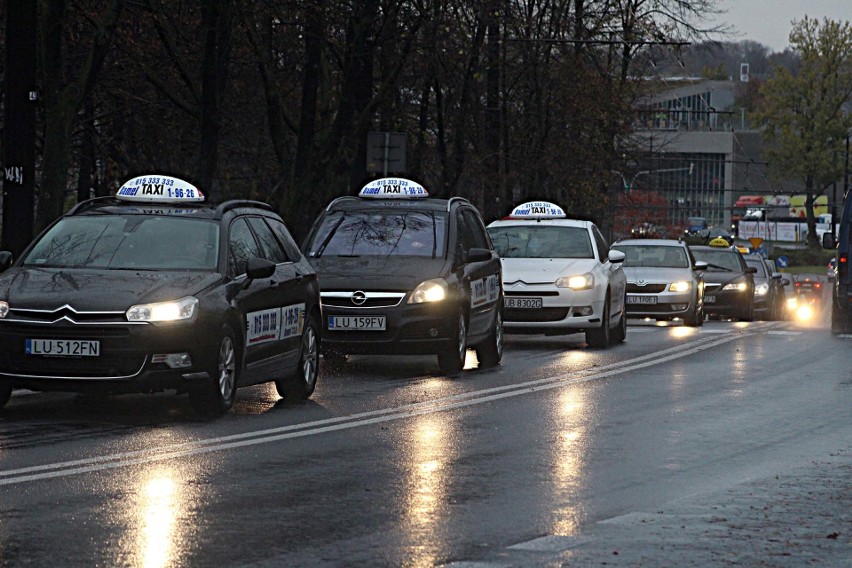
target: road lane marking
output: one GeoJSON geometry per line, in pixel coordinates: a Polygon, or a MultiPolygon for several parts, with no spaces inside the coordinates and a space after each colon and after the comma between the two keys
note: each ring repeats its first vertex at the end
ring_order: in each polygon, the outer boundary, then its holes
{"type": "Polygon", "coordinates": [[[598,380],[680,359],[717,346],[762,332],[764,328],[757,328],[753,331],[742,330],[724,337],[707,337],[628,360],[565,375],[555,375],[547,378],[458,394],[438,399],[293,425],[175,444],[153,448],[0,471],[0,486],[75,475],[210,453],[370,425],[462,408],[494,401],[598,380]]]}

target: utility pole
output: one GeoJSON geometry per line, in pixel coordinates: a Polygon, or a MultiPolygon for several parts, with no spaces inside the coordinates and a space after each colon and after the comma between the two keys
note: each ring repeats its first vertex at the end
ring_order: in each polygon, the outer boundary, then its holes
{"type": "Polygon", "coordinates": [[[35,156],[35,122],[38,94],[36,83],[37,2],[30,0],[6,0],[5,116],[3,139],[3,221],[0,248],[11,251],[16,257],[33,238],[34,226],[35,156]]]}

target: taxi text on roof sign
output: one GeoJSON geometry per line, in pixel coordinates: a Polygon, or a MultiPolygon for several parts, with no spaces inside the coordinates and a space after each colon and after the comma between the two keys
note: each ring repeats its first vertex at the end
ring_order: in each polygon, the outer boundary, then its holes
{"type": "Polygon", "coordinates": [[[178,178],[167,176],[140,176],[127,181],[116,193],[116,198],[125,201],[156,203],[173,203],[202,202],[205,198],[203,193],[197,188],[191,184],[178,178]]]}
{"type": "Polygon", "coordinates": [[[516,206],[509,217],[516,218],[541,219],[550,219],[565,218],[566,214],[562,208],[552,203],[544,201],[529,202],[516,206]]]}
{"type": "Polygon", "coordinates": [[[359,193],[360,197],[392,199],[400,199],[429,197],[428,191],[421,185],[413,181],[402,178],[382,178],[373,181],[363,187],[359,193]]]}
{"type": "Polygon", "coordinates": [[[722,247],[726,248],[731,246],[727,240],[722,237],[716,237],[708,242],[708,246],[715,247],[722,247]]]}

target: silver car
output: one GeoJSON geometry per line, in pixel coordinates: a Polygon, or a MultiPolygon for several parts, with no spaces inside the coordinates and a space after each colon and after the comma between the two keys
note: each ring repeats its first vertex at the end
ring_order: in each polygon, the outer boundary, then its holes
{"type": "Polygon", "coordinates": [[[658,239],[628,239],[613,244],[612,249],[626,253],[623,267],[627,280],[626,315],[631,318],[651,318],[659,321],[681,319],[686,325],[696,327],[702,325],[704,320],[703,304],[704,284],[702,272],[707,266],[706,262],[696,261],[686,244],[680,240],[658,239]]]}

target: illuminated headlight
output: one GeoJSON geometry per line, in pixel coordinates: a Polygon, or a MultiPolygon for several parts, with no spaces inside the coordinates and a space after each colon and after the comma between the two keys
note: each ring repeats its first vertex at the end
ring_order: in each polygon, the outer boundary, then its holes
{"type": "Polygon", "coordinates": [[[786,299],[786,305],[787,309],[793,310],[797,308],[798,304],[798,300],[795,296],[786,299]]]}
{"type": "Polygon", "coordinates": [[[128,321],[141,322],[166,322],[192,319],[199,299],[189,296],[179,300],[167,302],[135,305],[126,311],[126,316],[128,321]]]}
{"type": "Polygon", "coordinates": [[[769,285],[766,283],[760,283],[755,287],[755,291],[754,292],[755,296],[762,296],[766,295],[769,291],[769,285]]]}
{"type": "Polygon", "coordinates": [[[749,288],[747,284],[744,280],[739,282],[733,282],[725,285],[721,290],[728,291],[745,291],[749,288]]]}
{"type": "Polygon", "coordinates": [[[421,283],[414,289],[407,303],[412,304],[426,303],[442,301],[448,296],[448,287],[446,281],[440,277],[436,279],[428,280],[421,283]]]}
{"type": "Polygon", "coordinates": [[[669,287],[669,291],[674,292],[684,292],[689,291],[691,287],[691,283],[687,281],[679,281],[671,283],[669,287]]]}
{"type": "Polygon", "coordinates": [[[558,288],[569,288],[573,290],[582,290],[594,288],[594,276],[590,272],[585,274],[576,276],[564,277],[557,279],[555,283],[558,288]]]}
{"type": "Polygon", "coordinates": [[[2,319],[6,317],[9,311],[9,306],[8,302],[4,301],[0,301],[0,319],[2,319]]]}

